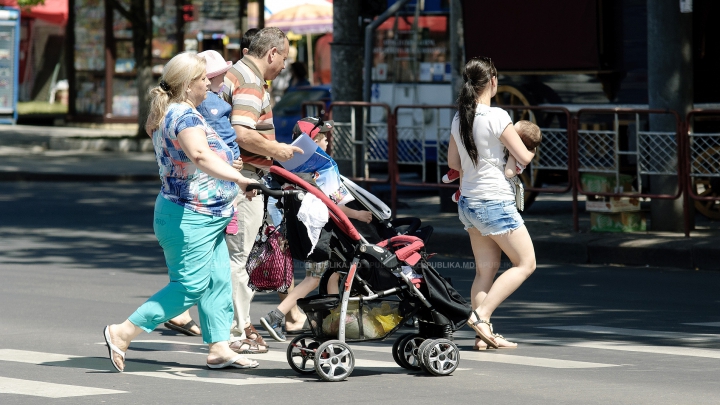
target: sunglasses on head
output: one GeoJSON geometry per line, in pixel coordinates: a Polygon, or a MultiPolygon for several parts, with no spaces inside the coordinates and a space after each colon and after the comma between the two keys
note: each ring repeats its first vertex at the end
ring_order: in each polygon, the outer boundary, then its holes
{"type": "Polygon", "coordinates": [[[320,115],[314,117],[317,121],[313,128],[311,130],[309,135],[311,135],[315,129],[322,127],[324,124],[324,122],[321,117],[324,113],[324,111],[321,111],[320,115]]]}

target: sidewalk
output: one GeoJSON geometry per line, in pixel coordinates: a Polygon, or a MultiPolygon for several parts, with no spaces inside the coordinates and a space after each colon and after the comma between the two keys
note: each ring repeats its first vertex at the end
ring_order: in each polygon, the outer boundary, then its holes
{"type": "MultiPolygon", "coordinates": [[[[570,195],[540,194],[535,202],[522,214],[534,243],[538,263],[608,264],[659,267],[697,270],[720,270],[720,221],[712,221],[698,214],[696,218],[696,229],[688,239],[681,233],[644,232],[640,233],[590,233],[589,214],[585,211],[584,200],[579,205],[581,233],[572,231],[572,208],[570,195]]],[[[0,181],[158,181],[158,169],[152,152],[138,152],[149,148],[146,140],[137,141],[132,138],[135,131],[57,127],[0,126],[0,181]]],[[[397,217],[414,216],[435,228],[427,251],[458,257],[472,257],[469,239],[455,213],[440,213],[440,198],[435,191],[400,191],[397,217]]]]}

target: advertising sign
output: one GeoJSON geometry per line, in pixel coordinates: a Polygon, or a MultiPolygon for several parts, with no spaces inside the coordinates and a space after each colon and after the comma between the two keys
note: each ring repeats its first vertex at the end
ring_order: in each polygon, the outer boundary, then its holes
{"type": "Polygon", "coordinates": [[[18,10],[12,9],[0,9],[0,123],[4,123],[15,124],[17,117],[17,113],[19,54],[19,44],[20,14],[18,10]]]}

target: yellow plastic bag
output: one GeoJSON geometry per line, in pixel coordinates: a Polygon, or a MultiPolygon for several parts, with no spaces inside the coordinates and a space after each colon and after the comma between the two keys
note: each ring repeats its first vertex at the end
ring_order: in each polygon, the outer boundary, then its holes
{"type": "Polygon", "coordinates": [[[400,316],[397,308],[391,307],[388,303],[384,302],[380,307],[373,308],[373,309],[370,313],[371,317],[377,321],[382,327],[384,333],[388,333],[398,325],[402,321],[402,317],[400,316]]]}

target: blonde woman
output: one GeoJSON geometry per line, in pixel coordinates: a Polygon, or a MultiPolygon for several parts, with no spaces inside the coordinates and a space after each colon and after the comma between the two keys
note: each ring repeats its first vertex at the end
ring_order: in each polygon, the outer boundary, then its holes
{"type": "Polygon", "coordinates": [[[488,348],[514,348],[518,346],[494,332],[490,320],[495,309],[531,275],[536,267],[534,248],[529,234],[515,204],[515,193],[504,172],[505,163],[504,148],[521,164],[528,165],[535,154],[527,148],[516,131],[507,112],[497,107],[491,107],[491,100],[497,91],[497,72],[489,57],[472,58],[466,65],[463,74],[464,82],[458,97],[458,112],[452,122],[448,156],[448,166],[460,172],[460,184],[461,196],[458,202],[459,217],[469,234],[476,263],[476,273],[471,289],[472,313],[468,323],[476,332],[475,350],[484,350],[488,348]],[[513,266],[494,279],[500,267],[501,252],[505,252],[513,266]]]}
{"type": "Polygon", "coordinates": [[[154,217],[154,232],[163,250],[169,274],[170,282],[146,301],[124,323],[105,326],[103,333],[113,367],[121,373],[125,367],[125,353],[131,341],[143,331],[150,332],[158,325],[182,313],[193,305],[198,304],[200,326],[204,342],[210,346],[206,363],[212,369],[229,367],[242,368],[254,368],[259,364],[231,351],[228,343],[233,313],[229,256],[224,237],[225,229],[234,212],[233,202],[239,190],[251,199],[255,192],[245,192],[247,186],[254,182],[241,174],[231,166],[233,153],[195,108],[205,99],[209,83],[206,73],[206,60],[194,53],[185,52],[172,58],[165,67],[159,85],[151,89],[151,108],[145,129],[152,137],[162,185],[155,204],[154,217]]]}

